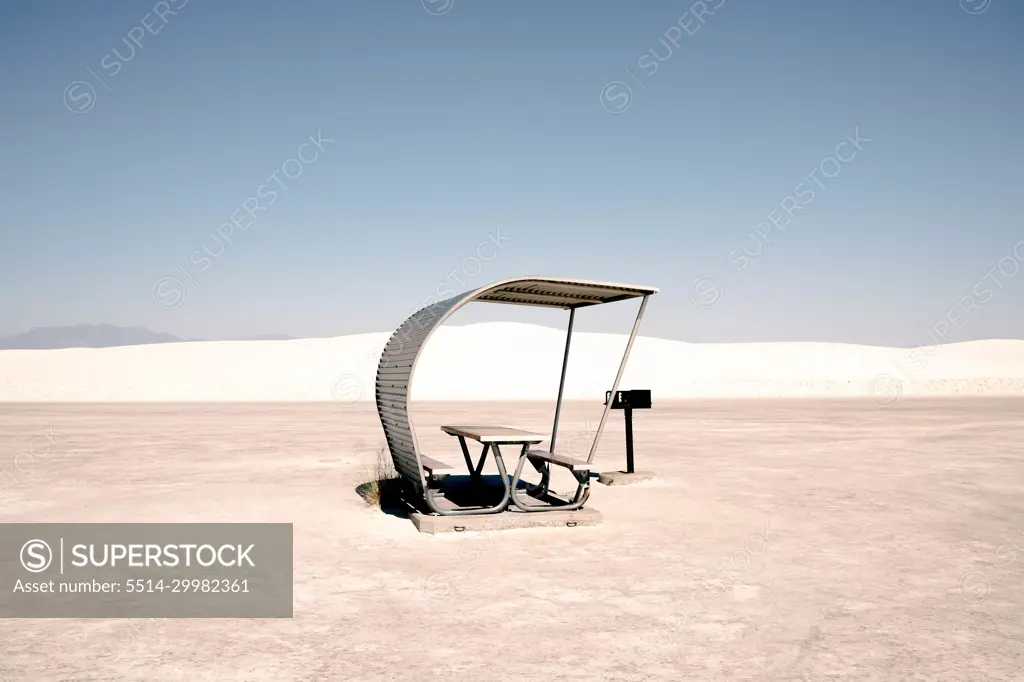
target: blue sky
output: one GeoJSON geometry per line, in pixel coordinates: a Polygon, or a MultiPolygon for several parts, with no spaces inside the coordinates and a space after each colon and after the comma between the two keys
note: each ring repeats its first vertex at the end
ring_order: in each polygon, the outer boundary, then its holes
{"type": "MultiPolygon", "coordinates": [[[[774,3],[739,0],[688,2],[306,2],[148,0],[141,2],[7,2],[0,23],[0,147],[3,151],[0,230],[0,334],[81,322],[144,326],[186,337],[224,338],[255,334],[328,335],[390,330],[430,295],[520,274],[546,274],[658,285],[642,333],[690,341],[818,340],[908,346],[933,340],[1024,337],[1024,202],[1022,198],[1024,5],[1008,0],[946,0],[774,3]]],[[[562,323],[554,312],[479,305],[452,322],[506,319],[562,323]]],[[[621,330],[632,310],[627,304],[578,316],[582,330],[621,330]]]]}

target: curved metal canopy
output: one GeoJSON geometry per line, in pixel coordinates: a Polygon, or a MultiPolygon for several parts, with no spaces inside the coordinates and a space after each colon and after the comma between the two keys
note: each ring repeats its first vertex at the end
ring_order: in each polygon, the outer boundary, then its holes
{"type": "Polygon", "coordinates": [[[658,292],[657,288],[582,280],[524,277],[500,281],[486,286],[473,292],[471,300],[514,304],[566,308],[577,308],[650,295],[658,292]]]}
{"type": "MultiPolygon", "coordinates": [[[[562,308],[570,310],[569,333],[571,337],[573,313],[578,308],[635,298],[644,298],[612,390],[616,390],[648,297],[659,292],[658,288],[583,280],[527,276],[501,280],[426,306],[413,314],[396,329],[382,351],[376,377],[376,402],[379,415],[396,469],[404,477],[426,488],[422,457],[409,413],[408,404],[412,379],[420,352],[434,331],[459,308],[473,301],[562,308]]],[[[607,415],[607,405],[591,451],[592,458],[607,415]]],[[[558,402],[560,408],[562,391],[560,386],[558,402]]],[[[563,364],[562,381],[564,387],[565,368],[563,364]]],[[[557,410],[553,432],[557,430],[557,410]]],[[[556,436],[552,433],[552,449],[556,436]]],[[[566,359],[569,355],[567,338],[566,359]]]]}

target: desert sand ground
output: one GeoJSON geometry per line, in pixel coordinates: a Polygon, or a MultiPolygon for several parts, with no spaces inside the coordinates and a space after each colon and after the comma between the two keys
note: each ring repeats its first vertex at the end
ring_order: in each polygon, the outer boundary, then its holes
{"type": "MultiPolygon", "coordinates": [[[[7,522],[202,521],[294,522],[295,537],[294,619],[278,620],[0,620],[0,679],[7,680],[579,680],[779,679],[1001,680],[1024,679],[1024,549],[1024,434],[1024,399],[900,400],[887,408],[865,400],[658,402],[653,411],[636,413],[637,467],[657,471],[657,480],[630,487],[596,487],[589,504],[605,516],[601,526],[438,536],[419,535],[410,521],[367,508],[354,491],[383,439],[371,404],[185,405],[0,405],[0,518],[7,522]]],[[[416,411],[418,434],[431,455],[458,464],[458,444],[437,429],[441,423],[497,423],[534,429],[550,428],[550,406],[537,403],[426,403],[416,411]]],[[[572,403],[563,419],[562,441],[579,449],[601,406],[572,403]]],[[[622,414],[614,412],[597,461],[612,469],[623,466],[622,414]]]]}

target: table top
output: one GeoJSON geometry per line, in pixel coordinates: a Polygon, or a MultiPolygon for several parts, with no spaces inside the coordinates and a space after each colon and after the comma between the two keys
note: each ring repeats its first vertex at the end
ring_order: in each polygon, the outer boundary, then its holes
{"type": "Polygon", "coordinates": [[[514,444],[528,443],[533,444],[547,440],[549,436],[502,426],[488,425],[475,425],[473,426],[441,426],[442,430],[450,435],[461,436],[483,443],[514,444]]]}

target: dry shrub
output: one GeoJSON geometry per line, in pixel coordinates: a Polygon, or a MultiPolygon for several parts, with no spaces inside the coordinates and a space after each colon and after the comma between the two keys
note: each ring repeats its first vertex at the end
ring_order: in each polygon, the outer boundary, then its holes
{"type": "Polygon", "coordinates": [[[401,504],[401,496],[402,480],[394,468],[387,446],[383,444],[376,453],[376,462],[361,476],[364,482],[357,487],[357,492],[369,506],[383,509],[397,506],[401,504]]]}

